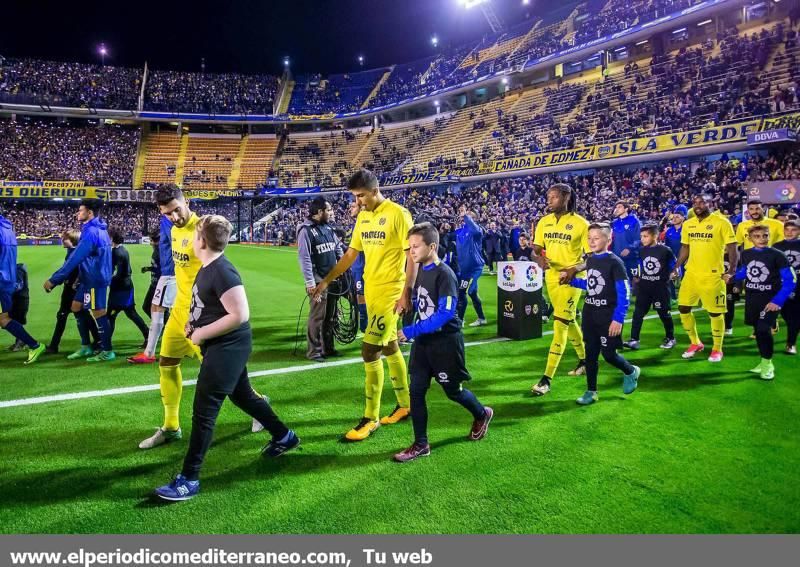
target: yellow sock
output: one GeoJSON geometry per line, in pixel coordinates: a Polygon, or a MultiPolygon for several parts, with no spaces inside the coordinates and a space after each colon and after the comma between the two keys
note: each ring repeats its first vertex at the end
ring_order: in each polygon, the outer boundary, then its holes
{"type": "Polygon", "coordinates": [[[159,366],[160,378],[160,388],[163,406],[164,406],[164,422],[163,429],[175,431],[180,427],[179,416],[180,403],[182,390],[182,375],[180,365],[174,366],[159,366]]]}
{"type": "MultiPolygon", "coordinates": [[[[689,337],[691,344],[695,345],[700,344],[700,342],[697,331],[696,319],[693,313],[689,312],[688,314],[680,313],[680,319],[683,326],[689,337]]],[[[724,319],[723,321],[723,331],[724,329],[724,319]]]]}
{"type": "Polygon", "coordinates": [[[372,420],[378,420],[384,377],[384,370],[383,361],[379,359],[378,361],[364,363],[366,377],[365,378],[365,384],[366,404],[364,416],[372,420]]]}
{"type": "Polygon", "coordinates": [[[410,408],[410,399],[408,379],[407,368],[406,362],[402,352],[398,349],[394,354],[387,356],[387,360],[390,377],[397,401],[398,405],[404,408],[410,408]]]}
{"type": "Polygon", "coordinates": [[[718,315],[716,316],[711,316],[710,318],[711,332],[713,340],[713,350],[721,352],[723,343],[725,327],[724,316],[722,315],[718,315]]]}
{"type": "Polygon", "coordinates": [[[568,336],[568,326],[559,320],[555,320],[553,328],[553,336],[548,355],[544,375],[550,378],[554,377],[564,351],[564,347],[568,336]]]}
{"type": "Polygon", "coordinates": [[[585,345],[583,339],[582,330],[575,320],[568,325],[568,336],[571,343],[575,349],[577,355],[580,360],[585,360],[586,356],[585,345]]]}

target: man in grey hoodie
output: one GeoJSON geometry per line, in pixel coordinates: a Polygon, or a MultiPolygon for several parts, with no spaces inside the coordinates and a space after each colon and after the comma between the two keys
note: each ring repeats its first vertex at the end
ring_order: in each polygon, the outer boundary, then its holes
{"type": "MultiPolygon", "coordinates": [[[[312,199],[309,209],[309,218],[298,227],[297,236],[300,268],[303,275],[307,293],[311,294],[317,285],[334,267],[342,255],[342,245],[329,223],[333,220],[333,211],[331,205],[323,196],[312,199]]],[[[334,346],[333,321],[336,306],[336,302],[325,290],[319,302],[311,301],[307,332],[308,349],[306,355],[308,359],[317,362],[324,362],[328,356],[338,356],[334,346]]]]}

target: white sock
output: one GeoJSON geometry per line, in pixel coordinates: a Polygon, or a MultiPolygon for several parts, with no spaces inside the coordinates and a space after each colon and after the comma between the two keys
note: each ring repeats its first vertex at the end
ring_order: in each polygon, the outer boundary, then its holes
{"type": "Polygon", "coordinates": [[[164,312],[153,312],[151,315],[151,321],[145,354],[150,357],[154,356],[156,346],[162,330],[164,326],[164,312]]]}

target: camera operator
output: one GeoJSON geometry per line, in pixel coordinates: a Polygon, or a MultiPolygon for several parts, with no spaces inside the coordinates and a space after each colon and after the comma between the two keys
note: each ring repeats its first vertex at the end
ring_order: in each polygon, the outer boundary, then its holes
{"type": "MultiPolygon", "coordinates": [[[[313,199],[309,207],[308,219],[298,227],[297,238],[299,253],[299,262],[307,292],[311,293],[319,282],[332,270],[342,255],[342,248],[339,240],[330,224],[333,219],[332,205],[322,196],[313,199]]],[[[339,355],[334,347],[333,321],[336,307],[336,301],[327,290],[322,294],[320,301],[311,301],[307,332],[308,347],[306,357],[315,362],[324,362],[326,357],[339,355]]]]}

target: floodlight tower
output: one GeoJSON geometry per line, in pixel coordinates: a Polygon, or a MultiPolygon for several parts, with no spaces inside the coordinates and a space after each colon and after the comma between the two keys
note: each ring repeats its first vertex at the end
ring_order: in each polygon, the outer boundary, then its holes
{"type": "Polygon", "coordinates": [[[476,6],[480,8],[494,34],[502,31],[503,27],[501,22],[493,8],[490,0],[459,0],[459,3],[465,7],[463,8],[470,9],[476,6]]]}

